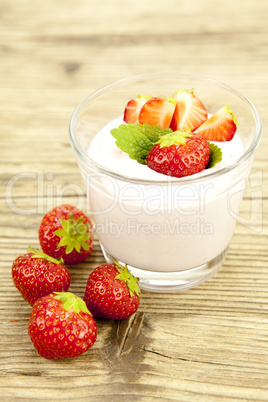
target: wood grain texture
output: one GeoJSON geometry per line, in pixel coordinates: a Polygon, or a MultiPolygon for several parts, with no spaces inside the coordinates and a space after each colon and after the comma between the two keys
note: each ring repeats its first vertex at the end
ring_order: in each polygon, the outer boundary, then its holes
{"type": "MultiPolygon", "coordinates": [[[[246,95],[258,108],[265,127],[268,123],[268,26],[268,2],[261,0],[214,1],[210,0],[166,1],[93,0],[59,1],[2,0],[0,6],[0,135],[1,142],[0,191],[1,248],[0,253],[0,401],[58,400],[131,401],[268,401],[268,253],[267,249],[268,229],[268,161],[268,140],[265,132],[253,164],[251,178],[242,203],[240,215],[224,266],[216,276],[197,288],[175,294],[161,294],[142,292],[141,305],[135,316],[123,321],[97,320],[98,338],[93,348],[79,358],[62,361],[47,361],[38,356],[31,343],[27,331],[30,308],[13,285],[11,275],[11,262],[29,246],[38,247],[38,229],[43,213],[61,202],[69,202],[86,210],[86,200],[82,181],[68,138],[68,125],[71,114],[78,103],[91,92],[116,79],[144,72],[168,71],[203,75],[227,83],[246,95]]],[[[72,280],[70,290],[83,298],[88,274],[104,260],[96,238],[93,254],[89,260],[70,269],[72,280]]]]}

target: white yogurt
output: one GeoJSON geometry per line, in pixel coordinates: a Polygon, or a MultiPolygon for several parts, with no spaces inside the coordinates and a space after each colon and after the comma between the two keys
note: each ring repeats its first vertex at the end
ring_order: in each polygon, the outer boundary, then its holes
{"type": "Polygon", "coordinates": [[[207,263],[225,252],[231,239],[244,189],[244,180],[250,167],[243,165],[235,171],[233,170],[214,178],[205,178],[208,174],[234,163],[244,152],[243,144],[238,134],[234,136],[233,140],[225,143],[216,143],[223,150],[223,160],[214,167],[191,176],[191,183],[186,184],[179,178],[169,177],[156,172],[132,159],[115,145],[115,140],[110,133],[111,129],[123,123],[122,119],[118,118],[107,125],[95,136],[89,147],[88,154],[98,165],[116,174],[127,176],[126,180],[95,172],[84,177],[98,236],[103,249],[111,256],[133,267],[154,272],[171,272],[187,270],[207,263]],[[130,179],[139,179],[148,181],[143,184],[133,183],[130,179]],[[194,180],[203,176],[203,180],[194,180]],[[160,180],[164,183],[154,183],[160,180]]]}

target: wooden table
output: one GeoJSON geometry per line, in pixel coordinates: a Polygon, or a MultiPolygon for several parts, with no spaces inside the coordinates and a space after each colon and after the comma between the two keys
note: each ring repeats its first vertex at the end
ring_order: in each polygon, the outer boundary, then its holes
{"type": "MultiPolygon", "coordinates": [[[[220,0],[165,1],[93,0],[36,0],[2,0],[0,6],[0,90],[1,186],[0,345],[0,401],[24,400],[165,401],[268,401],[268,298],[267,205],[268,143],[266,133],[256,154],[251,177],[241,208],[241,218],[237,225],[225,264],[215,277],[197,288],[175,294],[157,294],[143,291],[139,310],[135,316],[124,321],[97,320],[98,338],[93,348],[79,358],[62,361],[48,361],[38,356],[28,336],[27,329],[31,308],[22,298],[12,282],[11,273],[12,261],[29,247],[39,248],[37,231],[43,214],[63,201],[84,208],[86,203],[80,173],[68,140],[68,123],[75,106],[91,92],[119,78],[145,72],[167,71],[204,75],[229,84],[249,97],[261,113],[264,125],[268,123],[268,31],[267,27],[268,1],[220,0]]],[[[105,261],[96,239],[93,255],[88,261],[70,269],[72,280],[70,291],[82,297],[90,270],[105,261]]]]}

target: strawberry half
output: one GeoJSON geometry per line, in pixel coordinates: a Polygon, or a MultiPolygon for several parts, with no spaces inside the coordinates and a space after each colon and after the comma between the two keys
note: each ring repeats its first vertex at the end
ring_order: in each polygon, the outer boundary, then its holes
{"type": "Polygon", "coordinates": [[[39,250],[35,250],[29,247],[30,252],[16,258],[12,266],[12,276],[15,287],[19,290],[24,299],[32,306],[40,298],[54,291],[67,291],[69,287],[71,279],[68,269],[59,261],[43,253],[39,250]]]}
{"type": "Polygon", "coordinates": [[[127,266],[123,267],[116,263],[112,264],[104,264],[94,269],[88,279],[84,299],[93,316],[114,319],[123,319],[129,317],[137,311],[140,299],[140,289],[138,285],[138,279],[133,276],[128,270],[127,266]]]}
{"type": "Polygon", "coordinates": [[[42,250],[47,254],[55,258],[62,258],[65,263],[70,265],[79,263],[83,261],[91,254],[93,247],[93,226],[91,221],[82,211],[75,207],[67,204],[63,204],[49,211],[42,219],[39,230],[39,239],[42,250]]]}
{"type": "Polygon", "coordinates": [[[140,111],[139,118],[139,123],[142,124],[156,125],[161,129],[170,127],[170,125],[175,108],[175,101],[167,98],[161,97],[151,97],[142,107],[140,111]]]}
{"type": "Polygon", "coordinates": [[[195,130],[195,133],[200,135],[204,138],[211,141],[219,141],[223,142],[232,140],[234,136],[237,129],[238,121],[236,117],[227,104],[226,106],[222,108],[218,111],[204,123],[200,127],[195,130]]]}
{"type": "Polygon", "coordinates": [[[183,131],[189,129],[193,131],[203,123],[207,120],[207,112],[204,106],[200,100],[190,91],[185,90],[181,91],[179,90],[171,97],[176,101],[176,105],[172,120],[170,126],[173,131],[183,131]]]}
{"type": "Polygon", "coordinates": [[[129,101],[126,106],[124,112],[124,121],[128,124],[138,124],[139,122],[139,117],[140,111],[142,107],[147,101],[149,97],[143,96],[141,95],[136,98],[129,101]]]}
{"type": "Polygon", "coordinates": [[[47,359],[61,359],[78,356],[85,352],[93,345],[96,340],[97,332],[97,328],[96,323],[83,300],[69,292],[55,292],[41,298],[34,305],[30,317],[28,328],[28,332],[32,342],[38,353],[43,357],[47,359]]]}
{"type": "Polygon", "coordinates": [[[188,132],[181,132],[177,131],[164,135],[152,148],[148,154],[147,159],[147,163],[148,167],[160,173],[167,175],[178,177],[188,176],[201,171],[206,167],[209,161],[210,153],[209,143],[203,138],[196,134],[192,134],[188,132]]]}

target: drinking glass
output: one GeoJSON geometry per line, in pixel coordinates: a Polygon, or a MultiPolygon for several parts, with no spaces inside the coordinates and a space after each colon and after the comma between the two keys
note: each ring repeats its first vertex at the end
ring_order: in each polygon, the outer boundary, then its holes
{"type": "MultiPolygon", "coordinates": [[[[92,93],[77,106],[70,120],[69,136],[86,189],[88,205],[95,224],[95,228],[103,254],[107,262],[118,262],[123,265],[127,264],[130,271],[139,278],[140,288],[156,292],[171,292],[184,290],[197,286],[212,277],[222,266],[231,241],[245,187],[245,181],[249,176],[254,154],[261,139],[262,125],[258,112],[249,99],[227,85],[208,78],[191,75],[174,73],[153,73],[139,75],[122,79],[92,93]],[[230,163],[218,168],[207,169],[204,174],[195,174],[187,177],[175,178],[160,174],[156,181],[135,177],[135,172],[121,171],[115,172],[112,165],[108,168],[98,162],[90,150],[93,140],[96,141],[96,136],[108,124],[121,116],[128,101],[139,94],[171,96],[178,89],[192,89],[211,115],[227,104],[237,116],[239,124],[236,136],[240,136],[243,146],[243,152],[236,157],[234,147],[234,155],[230,163]]],[[[99,153],[108,144],[104,141],[99,149],[99,153]]]]}

